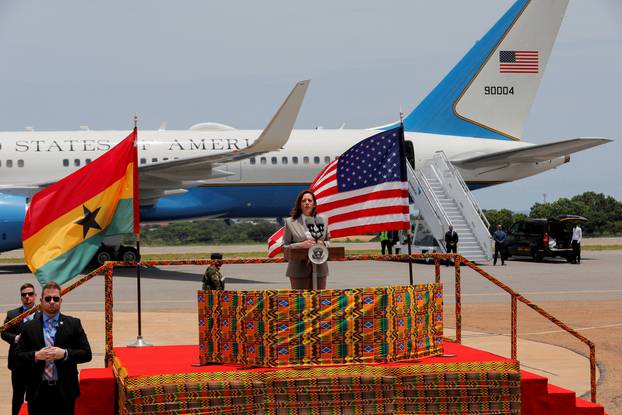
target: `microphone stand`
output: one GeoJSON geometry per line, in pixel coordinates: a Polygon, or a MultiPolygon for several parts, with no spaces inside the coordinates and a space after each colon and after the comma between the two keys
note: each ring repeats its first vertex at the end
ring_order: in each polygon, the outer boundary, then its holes
{"type": "MultiPolygon", "coordinates": [[[[319,238],[323,235],[324,231],[324,224],[317,224],[314,217],[312,222],[310,221],[306,223],[308,229],[311,235],[315,240],[315,244],[318,244],[319,238]]],[[[312,261],[312,270],[313,268],[312,277],[312,288],[314,291],[318,289],[318,281],[317,264],[312,261]]]]}

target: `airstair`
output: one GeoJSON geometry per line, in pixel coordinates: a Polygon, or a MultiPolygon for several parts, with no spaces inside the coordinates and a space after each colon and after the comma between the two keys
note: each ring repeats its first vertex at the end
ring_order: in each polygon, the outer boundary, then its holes
{"type": "Polygon", "coordinates": [[[414,202],[414,206],[426,223],[431,233],[441,247],[445,249],[444,235],[450,224],[459,235],[458,252],[469,260],[477,262],[484,262],[492,260],[492,241],[489,229],[490,225],[474,197],[469,190],[459,172],[449,161],[443,152],[436,152],[433,158],[415,171],[407,162],[408,174],[409,192],[414,202]]]}

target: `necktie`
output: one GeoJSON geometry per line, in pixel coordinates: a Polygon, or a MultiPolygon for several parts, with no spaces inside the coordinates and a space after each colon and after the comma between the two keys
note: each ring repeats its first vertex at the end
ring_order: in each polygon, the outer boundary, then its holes
{"type": "MultiPolygon", "coordinates": [[[[55,336],[55,330],[54,323],[50,318],[45,326],[44,333],[44,337],[46,347],[54,346],[55,336]]],[[[45,365],[43,375],[43,379],[48,381],[57,380],[56,365],[52,362],[46,362],[45,365]]]]}
{"type": "MultiPolygon", "coordinates": [[[[29,321],[33,319],[34,318],[34,314],[35,313],[31,314],[25,318],[24,319],[23,321],[24,323],[29,321]]],[[[29,310],[30,309],[23,309],[22,313],[23,312],[25,312],[29,310]]]]}

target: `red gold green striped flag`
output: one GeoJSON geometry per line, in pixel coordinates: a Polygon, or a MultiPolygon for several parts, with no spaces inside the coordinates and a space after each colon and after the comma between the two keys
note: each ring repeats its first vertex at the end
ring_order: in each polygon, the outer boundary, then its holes
{"type": "Polygon", "coordinates": [[[138,133],[136,127],[128,137],[92,162],[52,185],[34,195],[27,212],[22,231],[22,237],[26,263],[42,285],[52,280],[62,284],[80,273],[89,262],[98,249],[105,236],[127,233],[138,233],[139,220],[137,158],[136,138],[138,133]]]}

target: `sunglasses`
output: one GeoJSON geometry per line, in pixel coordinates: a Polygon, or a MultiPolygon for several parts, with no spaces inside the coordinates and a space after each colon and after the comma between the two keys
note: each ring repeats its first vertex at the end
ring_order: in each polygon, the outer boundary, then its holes
{"type": "Polygon", "coordinates": [[[49,303],[52,302],[52,301],[57,303],[60,302],[61,297],[59,296],[46,296],[43,298],[45,302],[49,303]]]}
{"type": "Polygon", "coordinates": [[[21,295],[23,297],[31,296],[35,296],[35,292],[22,292],[21,295]]]}

